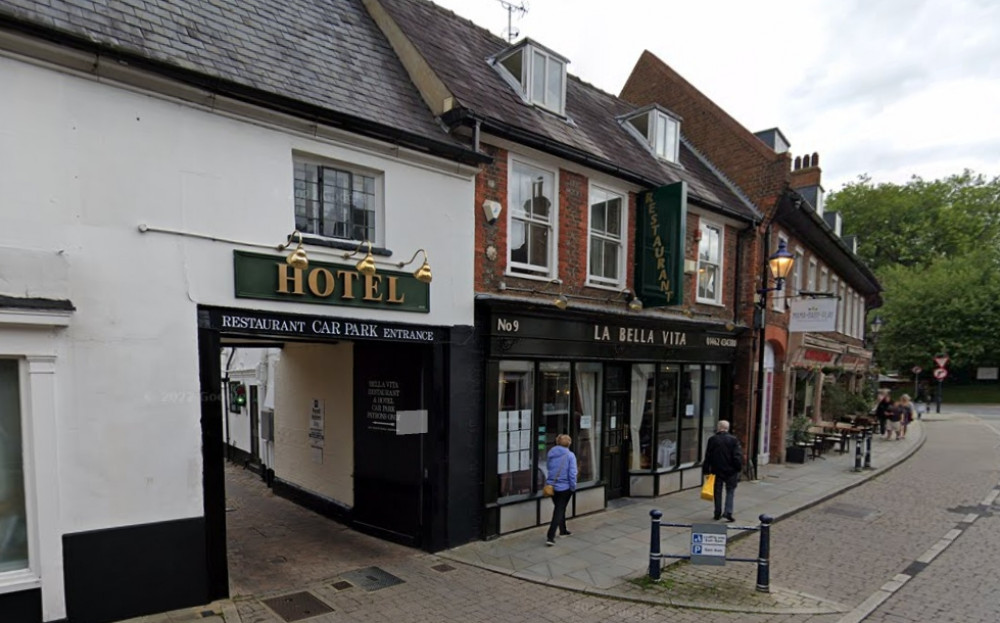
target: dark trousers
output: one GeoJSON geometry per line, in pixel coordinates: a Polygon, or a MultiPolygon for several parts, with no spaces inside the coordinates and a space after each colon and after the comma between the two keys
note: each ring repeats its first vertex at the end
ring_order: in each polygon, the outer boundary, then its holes
{"type": "Polygon", "coordinates": [[[886,428],[887,416],[882,415],[877,418],[879,431],[879,434],[885,434],[887,427],[886,428]]]}
{"type": "Polygon", "coordinates": [[[552,517],[547,535],[547,540],[555,540],[557,527],[560,533],[568,532],[566,525],[566,510],[569,502],[573,494],[572,490],[568,489],[564,491],[556,491],[552,498],[554,506],[552,517]]]}
{"type": "Polygon", "coordinates": [[[714,512],[716,516],[724,515],[732,515],[733,511],[735,490],[739,481],[739,473],[723,478],[717,474],[714,485],[714,512]],[[724,508],[722,499],[723,485],[725,488],[726,497],[724,508]]]}

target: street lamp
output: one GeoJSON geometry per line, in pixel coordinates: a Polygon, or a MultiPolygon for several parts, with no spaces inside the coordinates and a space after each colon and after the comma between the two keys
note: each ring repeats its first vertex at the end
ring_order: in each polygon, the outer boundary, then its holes
{"type": "MultiPolygon", "coordinates": [[[[767,270],[775,285],[768,287],[768,279],[765,275],[762,287],[756,290],[758,295],[756,315],[758,334],[757,346],[758,350],[757,375],[756,387],[757,399],[752,445],[753,449],[751,458],[753,473],[753,480],[757,478],[758,459],[760,442],[760,436],[764,403],[764,354],[765,332],[765,314],[767,306],[767,296],[769,292],[782,290],[784,283],[794,267],[795,257],[788,249],[785,240],[779,240],[778,250],[767,259],[767,270]]],[[[770,236],[770,230],[765,236],[765,245],[770,236]]]]}

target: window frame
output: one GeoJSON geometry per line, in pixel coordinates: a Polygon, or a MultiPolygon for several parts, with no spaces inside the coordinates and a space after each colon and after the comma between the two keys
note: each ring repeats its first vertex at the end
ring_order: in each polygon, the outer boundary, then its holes
{"type": "MultiPolygon", "coordinates": [[[[587,270],[586,285],[599,288],[619,290],[625,286],[626,280],[629,198],[628,193],[615,190],[607,186],[591,182],[588,192],[587,235],[587,270]],[[595,192],[601,192],[606,194],[605,204],[611,197],[616,197],[621,200],[619,215],[619,233],[617,239],[606,232],[595,232],[593,224],[593,210],[595,203],[595,192]],[[591,262],[594,252],[595,237],[606,243],[610,242],[617,245],[617,277],[613,279],[602,276],[594,275],[591,270],[591,262]]],[[[605,221],[607,224],[607,215],[605,211],[605,221]]]]}
{"type": "Polygon", "coordinates": [[[313,156],[294,154],[293,159],[293,222],[295,229],[301,232],[304,236],[350,244],[355,244],[368,241],[377,246],[385,246],[385,172],[340,161],[329,160],[313,156]],[[344,172],[352,176],[351,205],[347,208],[349,219],[347,225],[350,235],[346,237],[327,235],[322,232],[325,211],[324,202],[324,171],[344,172]],[[312,229],[300,227],[298,211],[299,197],[298,186],[300,182],[298,172],[300,166],[317,167],[317,198],[311,200],[317,202],[317,210],[319,225],[319,232],[312,229]],[[353,176],[361,176],[372,179],[373,185],[372,200],[375,204],[373,209],[366,209],[365,212],[371,212],[374,223],[365,228],[373,232],[371,239],[363,239],[352,236],[360,225],[353,222],[353,212],[358,209],[354,203],[353,176]]]}
{"type": "Polygon", "coordinates": [[[722,305],[724,274],[725,244],[725,228],[723,224],[704,219],[699,219],[699,226],[700,238],[698,245],[696,260],[696,273],[695,288],[696,302],[714,305],[722,305]],[[718,259],[717,264],[707,260],[703,263],[716,267],[715,298],[701,296],[702,270],[703,261],[701,255],[702,244],[707,244],[710,231],[716,231],[718,235],[718,259]]]}
{"type": "Polygon", "coordinates": [[[558,250],[559,186],[559,168],[549,168],[529,159],[510,154],[508,160],[507,218],[506,263],[505,274],[527,279],[546,280],[557,279],[559,262],[558,250]],[[550,202],[548,223],[544,223],[536,219],[524,219],[515,215],[514,202],[515,191],[518,186],[518,179],[514,168],[518,165],[538,170],[552,176],[553,190],[550,202]],[[529,263],[515,262],[513,258],[512,233],[515,220],[545,225],[549,228],[549,242],[546,250],[547,264],[544,271],[529,263]]]}
{"type": "Polygon", "coordinates": [[[816,292],[817,275],[818,265],[817,260],[813,257],[811,257],[808,262],[808,266],[806,278],[806,291],[811,292],[816,292]]]}
{"type": "Polygon", "coordinates": [[[518,92],[525,103],[565,117],[566,92],[568,79],[567,66],[569,62],[566,58],[532,42],[526,42],[496,57],[492,64],[502,70],[501,74],[518,92]],[[548,79],[553,75],[550,69],[553,65],[559,65],[558,75],[560,82],[556,103],[548,101],[549,89],[548,79]],[[536,93],[535,79],[536,73],[535,61],[536,55],[542,58],[544,66],[540,93],[536,93]],[[515,75],[507,65],[507,61],[519,55],[520,75],[515,75]]]}
{"type": "Polygon", "coordinates": [[[803,248],[799,247],[796,247],[794,253],[793,275],[792,279],[795,289],[794,294],[790,293],[790,296],[798,296],[803,289],[804,278],[806,271],[804,265],[805,257],[803,248]]]}
{"type": "Polygon", "coordinates": [[[662,160],[673,163],[677,163],[679,156],[680,130],[680,122],[676,119],[659,110],[653,110],[653,122],[650,129],[651,136],[650,141],[654,154],[662,160]],[[667,124],[673,127],[672,140],[668,143],[665,142],[662,146],[658,144],[661,135],[660,124],[667,124]],[[670,154],[666,153],[669,148],[670,154]]]}

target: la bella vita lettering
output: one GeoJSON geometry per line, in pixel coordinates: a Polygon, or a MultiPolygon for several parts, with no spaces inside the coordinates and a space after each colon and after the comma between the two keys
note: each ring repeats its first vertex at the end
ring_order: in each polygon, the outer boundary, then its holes
{"type": "Polygon", "coordinates": [[[619,343],[653,344],[659,343],[665,346],[685,346],[687,342],[687,336],[685,332],[636,328],[626,328],[622,327],[614,328],[608,326],[594,325],[594,333],[593,337],[595,341],[612,341],[615,337],[619,343]]]}
{"type": "Polygon", "coordinates": [[[405,294],[398,294],[398,276],[387,276],[384,280],[382,275],[363,275],[351,270],[339,270],[335,272],[322,267],[309,268],[305,275],[302,269],[294,268],[284,263],[276,263],[277,273],[277,294],[304,295],[306,287],[313,296],[325,298],[336,296],[342,299],[355,299],[359,297],[362,301],[383,302],[390,304],[401,304],[405,302],[405,294]]]}

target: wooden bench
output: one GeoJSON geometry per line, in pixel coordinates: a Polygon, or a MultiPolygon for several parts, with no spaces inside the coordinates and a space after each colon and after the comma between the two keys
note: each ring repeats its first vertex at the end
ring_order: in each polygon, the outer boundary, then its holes
{"type": "Polygon", "coordinates": [[[811,426],[806,430],[810,436],[812,441],[811,446],[812,453],[811,458],[822,457],[822,454],[833,447],[837,443],[837,439],[828,433],[824,427],[818,425],[816,426],[811,426]]]}

